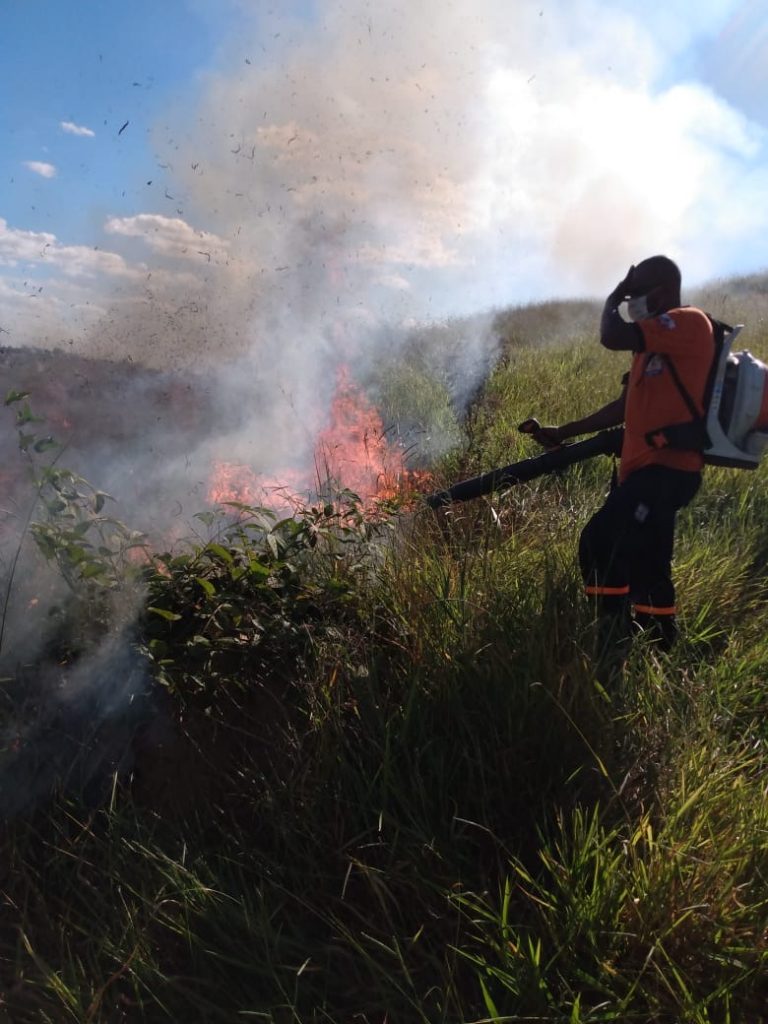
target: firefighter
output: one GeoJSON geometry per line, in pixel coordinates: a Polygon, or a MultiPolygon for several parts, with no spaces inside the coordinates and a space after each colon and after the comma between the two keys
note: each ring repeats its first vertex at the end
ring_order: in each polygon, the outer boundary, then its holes
{"type": "Polygon", "coordinates": [[[662,647],[669,648],[677,636],[675,593],[671,573],[676,512],[690,503],[700,487],[703,462],[701,450],[655,445],[648,439],[663,426],[691,420],[690,400],[703,415],[705,392],[716,349],[711,321],[700,309],[680,304],[681,275],[676,263],[664,256],[652,256],[633,267],[608,296],[601,316],[600,343],[609,350],[633,352],[631,365],[619,397],[585,418],[556,427],[541,427],[533,436],[543,444],[559,443],[571,437],[625,423],[617,483],[582,532],[579,545],[579,560],[586,593],[594,603],[603,643],[620,642],[635,629],[647,630],[662,647]],[[618,311],[625,301],[629,323],[618,311]]]}

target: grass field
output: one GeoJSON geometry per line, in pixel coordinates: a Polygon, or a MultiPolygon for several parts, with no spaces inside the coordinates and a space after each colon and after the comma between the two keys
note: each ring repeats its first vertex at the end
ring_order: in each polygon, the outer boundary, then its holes
{"type": "MultiPolygon", "coordinates": [[[[155,680],[131,726],[130,755],[82,792],[72,775],[3,827],[0,869],[0,1013],[15,1024],[30,1022],[239,1021],[383,1024],[498,1021],[753,1024],[768,1020],[768,807],[766,800],[768,629],[768,479],[765,466],[755,473],[709,470],[698,499],[680,517],[675,565],[683,638],[669,656],[638,642],[621,674],[603,675],[591,656],[592,629],[574,558],[578,531],[607,490],[611,460],[603,458],[457,509],[445,534],[429,512],[408,502],[371,520],[354,505],[318,505],[279,523],[254,510],[233,525],[214,515],[205,522],[212,540],[164,554],[142,572],[147,593],[132,644],[155,680]]],[[[515,425],[530,414],[556,424],[615,396],[627,358],[603,352],[580,325],[569,333],[567,303],[501,316],[502,355],[460,426],[464,439],[435,466],[435,486],[535,453],[515,425]],[[552,328],[543,347],[536,330],[552,328]]],[[[763,296],[758,279],[710,291],[707,307],[725,317],[730,302],[751,325],[747,344],[756,355],[768,355],[763,296]]],[[[422,420],[432,408],[443,430],[456,430],[434,380],[421,392],[406,375],[422,420]]],[[[4,759],[9,760],[21,677],[5,679],[4,759]]],[[[70,664],[85,656],[93,627],[66,650],[70,664]]],[[[393,375],[387,385],[392,406],[408,404],[393,375]]],[[[93,587],[79,606],[98,624],[93,587]]],[[[103,672],[130,672],[120,661],[103,672]]]]}

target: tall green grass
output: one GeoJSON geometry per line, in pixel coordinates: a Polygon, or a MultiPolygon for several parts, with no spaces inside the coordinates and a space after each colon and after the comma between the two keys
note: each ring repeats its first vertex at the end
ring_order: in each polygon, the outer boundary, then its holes
{"type": "MultiPolygon", "coordinates": [[[[606,674],[592,657],[592,626],[575,567],[575,538],[607,488],[611,460],[604,459],[456,509],[442,531],[427,511],[404,507],[374,526],[350,507],[347,519],[322,507],[258,530],[220,529],[210,542],[165,558],[149,576],[151,606],[140,637],[163,689],[157,716],[136,735],[132,773],[116,773],[96,802],[62,790],[27,816],[6,824],[2,840],[0,948],[3,1011],[11,1021],[430,1022],[756,1022],[767,1020],[768,826],[765,795],[768,644],[765,612],[768,522],[766,473],[709,472],[702,493],[680,518],[676,565],[684,637],[669,656],[640,641],[621,670],[606,674]]],[[[437,482],[534,453],[515,425],[530,414],[557,423],[616,395],[623,361],[585,341],[565,348],[510,345],[467,423],[467,445],[442,463],[437,482]]]]}

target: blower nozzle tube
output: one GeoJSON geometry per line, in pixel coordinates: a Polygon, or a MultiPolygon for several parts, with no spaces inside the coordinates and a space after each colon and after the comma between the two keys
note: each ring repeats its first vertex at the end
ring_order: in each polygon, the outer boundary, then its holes
{"type": "Polygon", "coordinates": [[[613,428],[598,433],[582,441],[565,445],[525,460],[492,470],[482,475],[459,482],[446,490],[436,492],[426,497],[427,504],[435,510],[455,502],[468,501],[496,491],[506,489],[516,484],[529,481],[558,469],[566,467],[602,454],[619,454],[623,437],[623,428],[613,428]]]}

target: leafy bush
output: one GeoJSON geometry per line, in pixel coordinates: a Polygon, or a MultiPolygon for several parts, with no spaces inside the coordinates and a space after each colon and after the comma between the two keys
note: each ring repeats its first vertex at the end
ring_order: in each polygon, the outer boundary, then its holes
{"type": "Polygon", "coordinates": [[[340,636],[345,617],[356,611],[356,576],[369,571],[366,550],[375,535],[392,524],[366,517],[356,496],[346,491],[337,501],[310,506],[283,519],[270,509],[229,502],[217,512],[198,513],[197,517],[216,537],[181,553],[156,555],[145,574],[148,591],[145,631],[148,652],[157,668],[157,679],[185,700],[192,691],[204,694],[209,702],[219,697],[222,682],[246,680],[271,671],[275,663],[288,675],[306,650],[329,636],[340,636]]]}

